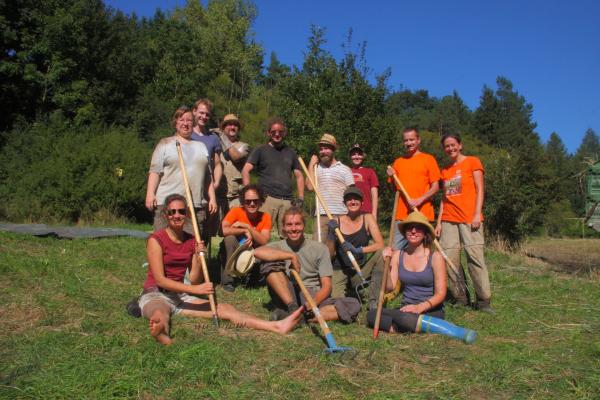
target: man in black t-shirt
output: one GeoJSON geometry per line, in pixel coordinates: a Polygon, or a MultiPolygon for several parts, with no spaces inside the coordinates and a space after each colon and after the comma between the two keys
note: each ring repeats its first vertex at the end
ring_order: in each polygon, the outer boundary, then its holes
{"type": "Polygon", "coordinates": [[[256,168],[258,175],[258,184],[267,196],[261,210],[270,214],[273,222],[273,226],[278,232],[280,238],[284,238],[283,227],[283,214],[292,204],[293,196],[292,173],[295,177],[299,197],[294,201],[295,205],[302,207],[304,194],[304,178],[295,151],[282,142],[287,134],[287,129],[284,122],[281,118],[276,117],[268,120],[266,134],[269,139],[267,144],[257,147],[250,155],[242,171],[243,184],[247,186],[250,182],[250,172],[256,168]]]}

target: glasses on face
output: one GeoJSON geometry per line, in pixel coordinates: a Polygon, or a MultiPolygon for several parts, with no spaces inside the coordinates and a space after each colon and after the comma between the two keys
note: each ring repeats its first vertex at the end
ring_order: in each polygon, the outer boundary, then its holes
{"type": "Polygon", "coordinates": [[[269,133],[273,135],[276,134],[282,135],[286,132],[282,130],[271,130],[269,133]]]}
{"type": "Polygon", "coordinates": [[[260,199],[245,199],[244,202],[244,204],[249,206],[254,204],[258,205],[260,201],[260,199]]]}
{"type": "Polygon", "coordinates": [[[187,209],[183,208],[181,209],[169,209],[166,211],[168,216],[172,216],[178,213],[179,214],[185,216],[187,213],[187,209]]]}
{"type": "Polygon", "coordinates": [[[424,228],[421,225],[417,224],[407,224],[405,228],[405,232],[411,232],[414,230],[416,230],[418,232],[424,232],[424,228]]]}

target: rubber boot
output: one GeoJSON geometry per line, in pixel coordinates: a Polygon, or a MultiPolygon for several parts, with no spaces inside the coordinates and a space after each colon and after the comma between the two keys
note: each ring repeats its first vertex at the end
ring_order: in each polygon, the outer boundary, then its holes
{"type": "Polygon", "coordinates": [[[468,344],[472,343],[476,340],[477,333],[473,330],[457,326],[445,320],[427,315],[420,315],[417,325],[417,332],[426,333],[432,333],[441,334],[461,340],[468,344]]]}

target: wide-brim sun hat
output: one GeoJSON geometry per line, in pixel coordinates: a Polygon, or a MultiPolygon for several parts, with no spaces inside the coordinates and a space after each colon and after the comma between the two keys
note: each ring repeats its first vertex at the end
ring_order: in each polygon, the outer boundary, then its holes
{"type": "Polygon", "coordinates": [[[249,273],[253,266],[255,262],[254,249],[249,247],[246,243],[238,247],[227,261],[225,269],[226,274],[231,276],[240,278],[245,276],[249,273]]]}
{"type": "Polygon", "coordinates": [[[398,227],[401,233],[405,225],[412,224],[418,224],[422,225],[430,232],[433,237],[435,237],[435,233],[433,227],[425,216],[419,211],[414,211],[408,215],[408,217],[404,220],[399,222],[398,227]]]}

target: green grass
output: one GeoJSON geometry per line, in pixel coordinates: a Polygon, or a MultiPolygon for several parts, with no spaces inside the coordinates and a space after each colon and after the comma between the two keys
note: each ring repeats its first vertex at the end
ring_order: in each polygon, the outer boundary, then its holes
{"type": "MultiPolygon", "coordinates": [[[[0,233],[0,289],[2,294],[0,336],[0,398],[72,398],[224,398],[266,399],[327,398],[338,399],[437,398],[554,398],[593,399],[600,393],[600,280],[598,275],[574,276],[557,272],[515,256],[492,252],[488,253],[496,316],[449,306],[447,319],[478,331],[479,337],[473,346],[436,335],[381,335],[377,341],[372,341],[372,330],[361,324],[330,324],[338,344],[355,347],[357,354],[323,355],[324,342],[305,326],[285,337],[245,329],[213,328],[209,321],[175,317],[172,331],[175,344],[169,347],[158,346],[147,333],[147,321],[128,317],[123,306],[140,290],[146,271],[140,266],[145,259],[144,240],[119,238],[96,240],[64,240],[33,238],[23,235],[0,233]]],[[[268,295],[264,288],[217,293],[219,300],[266,318],[268,295]]]]}

